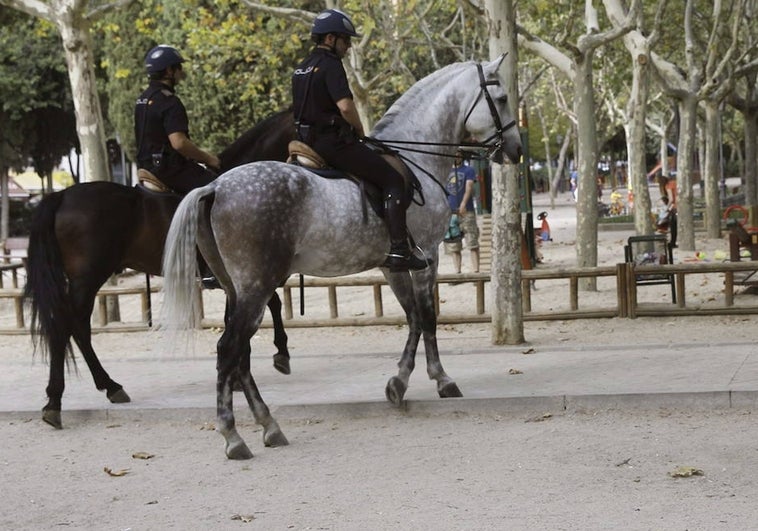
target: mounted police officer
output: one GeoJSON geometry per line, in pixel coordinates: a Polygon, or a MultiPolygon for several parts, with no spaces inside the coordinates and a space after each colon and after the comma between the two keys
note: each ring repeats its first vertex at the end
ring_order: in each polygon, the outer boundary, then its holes
{"type": "Polygon", "coordinates": [[[385,213],[391,241],[391,248],[383,265],[393,271],[425,269],[430,264],[411,253],[406,225],[406,199],[404,179],[378,154],[366,146],[361,140],[364,135],[363,129],[341,60],[351,46],[351,37],[358,37],[353,24],[347,15],[335,9],[329,9],[319,14],[313,22],[311,36],[316,45],[308,57],[298,65],[292,76],[293,104],[299,139],[309,145],[331,166],[357,176],[379,187],[382,191],[385,202],[385,213]]]}
{"type": "Polygon", "coordinates": [[[136,101],[135,112],[135,132],[138,150],[137,163],[139,168],[148,170],[175,192],[185,194],[193,189],[208,184],[216,177],[215,173],[197,163],[200,162],[215,170],[219,170],[220,164],[218,157],[199,148],[190,140],[187,114],[184,105],[175,93],[176,85],[187,76],[182,67],[184,59],[176,48],[166,45],[160,45],[151,49],[146,56],[144,62],[150,81],[148,86],[136,101]]]}

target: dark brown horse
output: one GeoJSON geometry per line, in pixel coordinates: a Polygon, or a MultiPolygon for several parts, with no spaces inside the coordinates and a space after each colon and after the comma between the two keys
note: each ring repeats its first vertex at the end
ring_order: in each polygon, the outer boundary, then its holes
{"type": "MultiPolygon", "coordinates": [[[[181,198],[176,194],[151,192],[140,186],[130,187],[108,182],[90,182],[76,185],[45,197],[35,210],[28,248],[28,275],[24,296],[31,301],[32,314],[31,329],[35,348],[41,343],[43,353],[49,354],[50,376],[47,391],[48,402],[43,409],[43,419],[56,428],[61,428],[61,401],[64,388],[64,367],[67,354],[73,359],[72,337],[82,353],[98,390],[104,390],[112,403],[130,402],[130,398],[119,383],[112,380],[99,361],[91,343],[91,317],[97,292],[112,274],[128,268],[155,275],[161,275],[162,256],[169,225],[181,198]]],[[[288,109],[271,116],[247,132],[220,154],[222,172],[255,160],[286,160],[288,142],[293,138],[294,126],[292,113],[288,109]]],[[[275,325],[275,367],[286,374],[290,371],[286,337],[281,318],[281,302],[275,293],[268,303],[275,325]]]]}

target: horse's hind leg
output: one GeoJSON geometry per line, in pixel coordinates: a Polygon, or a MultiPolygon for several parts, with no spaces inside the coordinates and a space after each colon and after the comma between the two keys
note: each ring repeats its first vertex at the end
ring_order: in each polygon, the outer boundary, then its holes
{"type": "Polygon", "coordinates": [[[119,383],[112,380],[101,364],[92,346],[91,339],[91,329],[90,320],[94,305],[95,295],[91,289],[84,289],[72,281],[70,287],[70,291],[74,310],[72,318],[74,322],[73,329],[73,337],[83,356],[92,375],[96,388],[101,391],[105,391],[107,397],[111,403],[125,403],[130,402],[130,398],[119,383]]]}
{"type": "Polygon", "coordinates": [[[66,351],[70,334],[59,329],[54,336],[49,336],[48,342],[50,370],[49,381],[46,391],[48,402],[43,408],[43,420],[52,426],[57,429],[62,429],[61,413],[62,401],[62,397],[65,387],[65,361],[66,351]]]}
{"type": "Polygon", "coordinates": [[[233,398],[232,387],[234,379],[238,375],[243,390],[257,423],[263,426],[263,437],[265,446],[279,446],[289,444],[262,398],[249,370],[242,370],[244,357],[249,355],[249,348],[245,347],[259,326],[265,306],[253,302],[248,298],[238,300],[217,346],[218,353],[217,368],[217,415],[218,429],[226,441],[225,453],[229,459],[248,459],[254,456],[236,430],[233,409],[233,398]]]}
{"type": "Polygon", "coordinates": [[[278,295],[275,291],[268,303],[268,307],[272,318],[274,329],[274,343],[277,348],[277,352],[273,357],[273,363],[275,368],[280,372],[286,375],[291,374],[290,363],[290,356],[287,345],[288,338],[284,326],[281,313],[282,305],[278,295]]]}

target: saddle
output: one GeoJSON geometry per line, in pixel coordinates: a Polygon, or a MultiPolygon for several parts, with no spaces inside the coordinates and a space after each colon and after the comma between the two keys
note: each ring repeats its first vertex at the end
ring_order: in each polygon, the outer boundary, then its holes
{"type": "MultiPolygon", "coordinates": [[[[366,201],[370,205],[379,218],[385,218],[383,197],[380,188],[353,175],[330,167],[322,157],[306,143],[294,139],[288,146],[289,156],[286,163],[297,165],[308,169],[321,177],[335,179],[348,179],[360,187],[363,203],[363,220],[367,221],[366,201]]],[[[405,181],[405,189],[409,191],[409,202],[415,189],[420,189],[420,184],[415,176],[403,162],[393,154],[385,152],[381,155],[390,165],[402,175],[405,181]]]]}
{"type": "Polygon", "coordinates": [[[296,140],[291,140],[288,147],[289,156],[286,163],[294,164],[313,169],[324,169],[328,168],[326,161],[314,150],[310,146],[303,142],[296,140]]]}
{"type": "Polygon", "coordinates": [[[138,179],[138,184],[144,189],[151,192],[160,193],[176,193],[168,187],[153,174],[149,171],[144,169],[138,169],[137,175],[138,179]]]}

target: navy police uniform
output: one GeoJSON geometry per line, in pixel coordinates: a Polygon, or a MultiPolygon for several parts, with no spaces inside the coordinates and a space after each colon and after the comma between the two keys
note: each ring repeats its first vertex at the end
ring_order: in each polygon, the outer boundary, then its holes
{"type": "Polygon", "coordinates": [[[214,173],[197,163],[188,159],[172,148],[168,136],[176,132],[184,132],[189,138],[189,129],[186,109],[171,87],[157,80],[152,80],[147,88],[136,101],[135,110],[135,132],[138,150],[137,163],[139,168],[148,170],[174,191],[184,195],[194,188],[203,186],[211,182],[215,177],[214,173]]]}
{"type": "Polygon", "coordinates": [[[374,184],[383,190],[384,194],[399,198],[404,196],[403,192],[404,182],[403,177],[388,164],[383,158],[360,141],[355,131],[342,117],[336,102],[347,97],[352,99],[345,70],[339,57],[331,51],[316,47],[311,53],[295,70],[292,77],[294,112],[299,139],[312,147],[332,167],[358,176],[374,184]]]}

